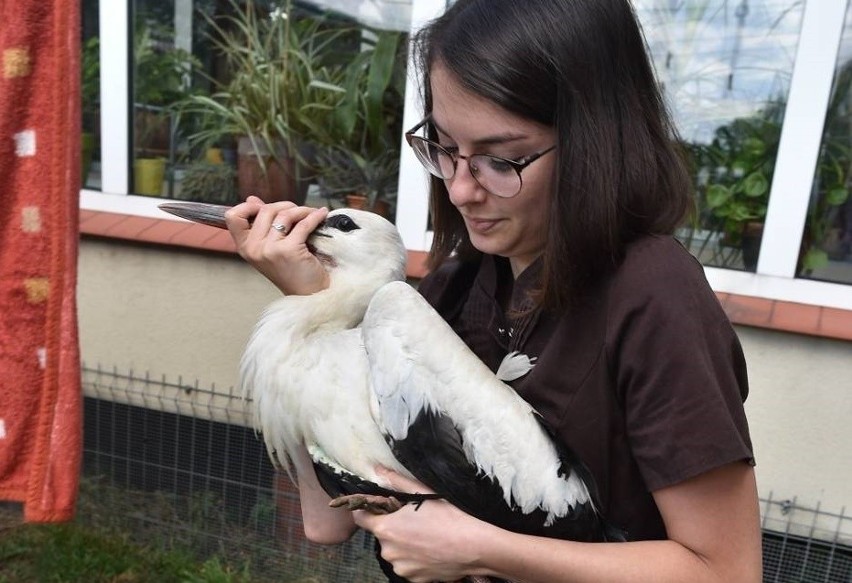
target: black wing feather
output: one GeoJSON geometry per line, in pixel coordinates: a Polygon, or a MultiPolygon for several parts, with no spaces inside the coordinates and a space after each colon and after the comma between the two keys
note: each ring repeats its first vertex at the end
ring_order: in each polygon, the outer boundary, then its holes
{"type": "Polygon", "coordinates": [[[359,494],[382,496],[388,497],[392,496],[401,502],[419,504],[426,500],[435,498],[437,496],[426,494],[415,494],[391,490],[351,473],[341,471],[323,462],[314,460],[313,466],[321,487],[330,497],[335,498],[346,495],[359,494]]]}
{"type": "MultiPolygon", "coordinates": [[[[592,503],[577,505],[566,515],[545,526],[547,513],[540,509],[525,514],[512,502],[507,504],[500,483],[480,472],[465,456],[460,432],[450,418],[435,411],[422,410],[410,426],[407,437],[402,440],[388,439],[395,457],[416,477],[460,509],[480,519],[515,532],[581,541],[624,540],[623,533],[605,524],[592,503]]],[[[594,487],[591,475],[570,450],[560,447],[560,454],[563,461],[562,470],[566,477],[577,471],[592,491],[594,487]]]]}

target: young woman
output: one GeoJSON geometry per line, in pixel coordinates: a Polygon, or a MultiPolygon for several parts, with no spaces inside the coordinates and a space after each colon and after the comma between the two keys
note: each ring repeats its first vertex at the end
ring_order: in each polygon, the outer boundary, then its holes
{"type": "MultiPolygon", "coordinates": [[[[601,509],[609,522],[627,531],[628,543],[581,543],[514,534],[486,524],[439,500],[380,517],[360,511],[350,514],[329,509],[306,457],[296,460],[306,533],[314,541],[329,543],[345,540],[357,525],[374,533],[394,574],[415,582],[453,581],[472,574],[529,582],[760,582],[761,544],[752,451],[742,404],[748,389],[742,350],[699,265],[671,235],[690,209],[690,182],[646,53],[643,37],[628,0],[460,0],[415,38],[423,78],[425,119],[407,134],[410,145],[431,174],[434,235],[430,273],[419,289],[483,361],[494,369],[510,349],[538,358],[532,372],[512,385],[592,471],[600,494],[601,509]]],[[[326,274],[305,248],[305,237],[324,219],[326,211],[252,199],[230,211],[227,221],[241,254],[286,293],[311,293],[327,286],[326,274]],[[287,235],[271,227],[282,223],[287,235]]],[[[423,492],[425,487],[396,475],[387,476],[396,489],[423,492]]]]}

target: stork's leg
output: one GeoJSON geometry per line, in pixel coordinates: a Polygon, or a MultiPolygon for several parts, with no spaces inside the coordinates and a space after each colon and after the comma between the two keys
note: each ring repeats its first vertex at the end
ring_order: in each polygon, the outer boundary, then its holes
{"type": "Polygon", "coordinates": [[[361,494],[354,494],[334,498],[329,504],[332,508],[345,507],[349,510],[366,510],[374,514],[390,514],[402,508],[403,504],[393,496],[389,497],[361,494]]]}

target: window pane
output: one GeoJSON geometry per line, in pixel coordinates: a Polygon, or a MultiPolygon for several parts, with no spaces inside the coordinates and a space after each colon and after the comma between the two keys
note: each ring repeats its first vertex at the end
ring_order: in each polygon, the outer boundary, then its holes
{"type": "Polygon", "coordinates": [[[368,26],[383,29],[388,29],[402,31],[409,31],[411,16],[411,0],[314,0],[311,4],[323,9],[339,12],[368,26]]]}
{"type": "Polygon", "coordinates": [[[798,270],[798,276],[842,283],[852,283],[852,203],[849,196],[852,144],[852,101],[850,94],[852,83],[852,5],[847,10],[846,19],[824,130],[822,142],[803,239],[798,270]]]}
{"type": "Polygon", "coordinates": [[[693,162],[698,211],[692,226],[679,233],[680,238],[705,265],[754,271],[756,265],[775,161],[804,7],[804,2],[789,0],[636,0],[636,8],[644,29],[656,68],[676,123],[693,162]]]}
{"type": "Polygon", "coordinates": [[[192,35],[178,35],[177,20],[191,19],[192,3],[180,0],[138,0],[133,3],[131,48],[133,57],[132,78],[132,116],[133,148],[131,192],[151,196],[168,195],[173,187],[177,154],[173,134],[175,115],[169,108],[187,93],[194,61],[191,52],[192,35]]]}
{"type": "Polygon", "coordinates": [[[84,188],[100,189],[100,95],[99,9],[98,0],[82,0],[81,5],[82,12],[81,61],[81,98],[82,120],[81,183],[84,188]]]}
{"type": "Polygon", "coordinates": [[[347,193],[367,194],[369,204],[395,204],[398,171],[410,2],[349,2],[338,0],[319,2],[282,2],[214,0],[136,0],[134,149],[138,158],[160,158],[149,163],[162,173],[149,187],[141,182],[141,161],[135,162],[136,193],[180,199],[233,204],[253,193],[268,201],[288,200],[315,205],[343,206],[347,193]]]}

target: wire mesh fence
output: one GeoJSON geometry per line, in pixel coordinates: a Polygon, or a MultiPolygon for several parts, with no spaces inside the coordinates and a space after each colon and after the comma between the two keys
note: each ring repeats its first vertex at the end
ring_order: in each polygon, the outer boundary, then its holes
{"type": "MultiPolygon", "coordinates": [[[[251,574],[287,583],[378,582],[385,581],[374,559],[373,539],[362,531],[346,544],[327,548],[307,542],[302,533],[297,492],[287,476],[276,472],[269,460],[262,440],[252,430],[243,398],[231,388],[201,387],[193,383],[83,366],[83,384],[85,396],[84,465],[79,518],[96,526],[131,532],[134,539],[145,544],[189,550],[203,560],[214,555],[232,563],[249,565],[251,574]]],[[[852,516],[801,507],[793,500],[776,500],[771,497],[761,500],[764,538],[764,583],[852,583],[852,516]]]]}
{"type": "Polygon", "coordinates": [[[84,366],[84,464],[78,517],[93,526],[128,532],[136,542],[163,548],[190,551],[201,559],[216,556],[233,564],[247,565],[253,577],[284,582],[326,583],[344,581],[372,583],[384,580],[374,559],[372,538],[361,532],[346,544],[328,548],[310,543],[303,537],[297,493],[288,476],[275,472],[261,440],[248,425],[244,400],[231,389],[203,388],[191,383],[84,366]]]}
{"type": "Polygon", "coordinates": [[[764,581],[775,583],[852,583],[852,516],[847,515],[844,508],[839,513],[827,512],[820,509],[819,504],[814,508],[799,507],[795,499],[774,500],[771,494],[768,498],[761,501],[762,507],[761,511],[763,532],[764,581]]]}

